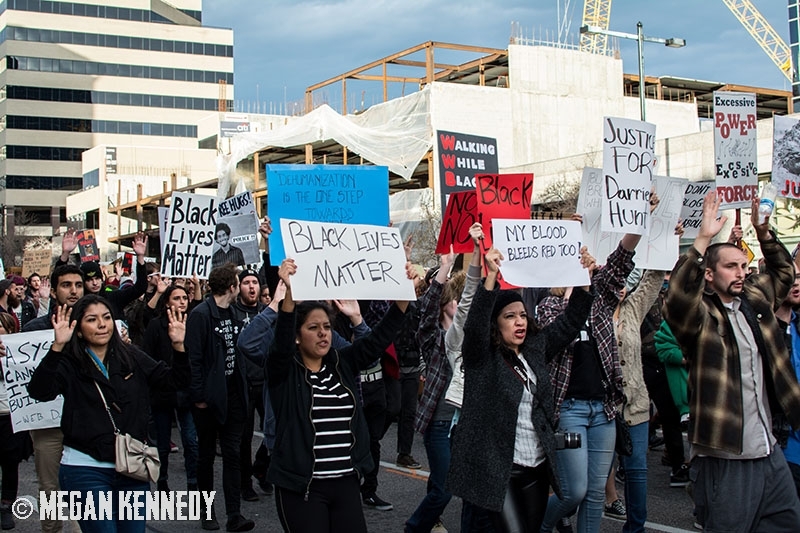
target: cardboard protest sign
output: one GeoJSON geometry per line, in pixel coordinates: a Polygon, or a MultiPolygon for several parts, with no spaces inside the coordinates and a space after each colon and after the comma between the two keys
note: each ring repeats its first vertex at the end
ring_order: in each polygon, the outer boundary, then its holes
{"type": "Polygon", "coordinates": [[[646,238],[642,238],[636,249],[634,261],[638,268],[657,270],[672,270],[679,257],[679,243],[680,237],[674,231],[680,216],[683,205],[683,200],[688,180],[681,178],[655,176],[653,181],[655,191],[659,200],[658,204],[651,215],[651,228],[646,238]]]}
{"type": "Polygon", "coordinates": [[[78,242],[78,246],[81,262],[98,261],[100,260],[99,249],[95,236],[94,230],[83,230],[77,233],[78,242]]]}
{"type": "Polygon", "coordinates": [[[23,257],[22,277],[27,279],[32,273],[37,273],[41,276],[48,276],[50,271],[53,257],[52,249],[48,248],[47,249],[25,250],[23,257]]]}
{"type": "Polygon", "coordinates": [[[800,199],[800,119],[776,115],[773,118],[774,131],[773,136],[773,152],[772,183],[778,188],[779,196],[795,199],[800,199]]]}
{"type": "Polygon", "coordinates": [[[436,131],[437,140],[435,157],[438,162],[438,168],[440,199],[440,205],[443,209],[448,203],[449,196],[455,193],[474,190],[476,186],[475,179],[476,174],[495,174],[499,172],[497,153],[497,143],[495,138],[491,138],[446,131],[436,131]]]}
{"type": "Polygon", "coordinates": [[[273,232],[269,241],[269,252],[272,265],[279,265],[285,255],[283,248],[282,229],[273,222],[285,218],[324,222],[368,224],[389,226],[388,168],[379,166],[335,165],[266,165],[268,189],[268,212],[273,224],[273,232]]]}
{"type": "Polygon", "coordinates": [[[252,215],[219,217],[215,230],[215,240],[212,258],[212,268],[216,268],[230,262],[240,266],[258,263],[260,259],[260,254],[258,242],[258,220],[252,215]]]}
{"type": "Polygon", "coordinates": [[[281,233],[287,256],[295,260],[297,271],[292,280],[293,297],[299,300],[342,299],[393,300],[416,300],[413,284],[407,277],[405,271],[406,258],[402,239],[398,229],[382,226],[343,224],[286,219],[280,219],[281,233]]]}
{"type": "Polygon", "coordinates": [[[178,192],[174,192],[171,198],[162,256],[161,273],[168,277],[191,277],[195,275],[200,279],[207,279],[211,268],[211,259],[217,221],[216,197],[178,192]]]}
{"type": "Polygon", "coordinates": [[[246,191],[219,202],[218,207],[218,218],[256,213],[255,205],[251,191],[246,191]]]}
{"type": "Polygon", "coordinates": [[[533,174],[508,174],[504,175],[476,175],[477,209],[480,221],[483,227],[485,248],[489,249],[493,246],[491,238],[492,232],[492,222],[493,218],[518,219],[530,220],[531,203],[533,188],[533,174]]]}
{"type": "Polygon", "coordinates": [[[646,235],[649,230],[649,200],[651,192],[651,183],[655,166],[655,125],[637,120],[609,117],[605,117],[603,131],[603,193],[601,230],[606,231],[646,235]]]}
{"type": "Polygon", "coordinates": [[[493,236],[494,246],[505,256],[500,268],[503,277],[508,283],[521,287],[550,287],[583,286],[590,284],[589,272],[580,265],[581,232],[580,223],[576,221],[559,221],[503,219],[497,218],[493,224],[493,236]]]}
{"type": "Polygon", "coordinates": [[[454,253],[470,253],[474,249],[469,233],[469,228],[478,220],[477,203],[477,195],[475,190],[454,193],[449,196],[435,251],[438,255],[450,253],[450,246],[452,245],[454,253]]]}
{"type": "Polygon", "coordinates": [[[684,193],[683,206],[680,214],[680,218],[683,222],[685,239],[695,238],[698,234],[702,217],[702,210],[703,200],[705,196],[715,185],[714,181],[688,182],[684,193]]]}
{"type": "Polygon", "coordinates": [[[53,330],[44,330],[1,336],[2,341],[6,347],[6,356],[3,360],[3,369],[13,431],[17,432],[35,429],[51,428],[60,426],[63,398],[59,397],[49,402],[40,402],[31,398],[28,393],[27,387],[34,372],[49,350],[54,340],[53,330]]]}
{"type": "Polygon", "coordinates": [[[722,199],[721,209],[749,207],[753,198],[758,196],[756,108],[756,96],[752,93],[724,92],[714,91],[714,135],[715,157],[715,180],[718,194],[722,199]]]}
{"type": "Polygon", "coordinates": [[[596,259],[599,265],[605,264],[607,257],[617,248],[622,234],[601,230],[603,194],[603,173],[601,169],[586,167],[583,172],[577,207],[577,213],[582,216],[582,241],[589,251],[596,259]]]}

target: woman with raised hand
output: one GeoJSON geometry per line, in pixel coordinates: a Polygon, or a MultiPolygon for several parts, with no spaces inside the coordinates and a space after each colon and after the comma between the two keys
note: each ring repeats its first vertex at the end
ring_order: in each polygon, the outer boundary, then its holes
{"type": "MultiPolygon", "coordinates": [[[[178,390],[188,387],[190,378],[189,363],[184,350],[185,318],[179,311],[168,310],[169,324],[168,332],[173,352],[173,366],[156,361],[134,346],[125,344],[118,333],[108,302],[98,295],[87,295],[76,302],[72,309],[61,306],[52,318],[54,343],[35,371],[28,386],[29,396],[40,401],[50,401],[60,394],[64,397],[61,422],[64,446],[59,477],[60,489],[80,492],[81,508],[89,496],[97,503],[100,492],[146,491],[150,489],[149,483],[128,477],[115,471],[115,430],[98,389],[102,391],[118,431],[141,441],[146,442],[151,390],[178,390]]],[[[119,499],[115,493],[113,497],[113,525],[104,520],[79,520],[81,531],[88,532],[116,530],[124,527],[125,532],[145,531],[145,521],[123,521],[118,505],[119,499]]]]}
{"type": "Polygon", "coordinates": [[[339,350],[331,348],[332,329],[331,310],[325,303],[314,301],[296,303],[292,295],[292,277],[298,269],[293,259],[284,259],[277,273],[287,288],[276,324],[275,338],[267,364],[268,388],[276,419],[276,440],[267,480],[276,486],[276,505],[281,523],[285,531],[344,532],[352,533],[367,532],[361,504],[359,478],[373,467],[369,435],[360,403],[355,376],[374,362],[375,357],[389,346],[401,327],[408,302],[397,301],[370,334],[339,350]]]}
{"type": "Polygon", "coordinates": [[[486,255],[487,278],[476,293],[466,320],[462,349],[464,388],[461,416],[452,436],[453,446],[448,488],[470,504],[487,510],[495,531],[538,532],[546,509],[550,486],[560,495],[556,472],[555,408],[547,363],[550,358],[565,348],[578,334],[589,313],[593,297],[586,289],[574,290],[567,311],[549,326],[539,330],[529,317],[518,291],[497,290],[497,280],[503,255],[492,248],[486,255]]]}

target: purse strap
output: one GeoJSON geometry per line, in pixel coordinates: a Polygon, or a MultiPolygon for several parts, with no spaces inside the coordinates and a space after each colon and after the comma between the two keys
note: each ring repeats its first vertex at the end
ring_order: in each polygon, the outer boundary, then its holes
{"type": "Polygon", "coordinates": [[[116,425],[113,417],[104,395],[101,389],[96,381],[94,381],[95,386],[97,389],[103,402],[106,411],[114,429],[114,434],[119,436],[120,432],[116,425]]]}

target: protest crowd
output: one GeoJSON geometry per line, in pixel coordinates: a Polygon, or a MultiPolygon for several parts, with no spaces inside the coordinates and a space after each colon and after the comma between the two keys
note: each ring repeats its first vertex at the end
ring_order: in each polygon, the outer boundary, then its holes
{"type": "MultiPolygon", "coordinates": [[[[413,439],[422,438],[430,475],[413,515],[397,517],[405,532],[598,532],[603,516],[617,519],[623,532],[642,532],[647,520],[647,454],[661,453],[671,487],[690,487],[696,526],[707,531],[799,531],[800,523],[800,259],[786,249],[752,200],[750,222],[764,258],[757,272],[748,271],[740,224],[723,236],[722,200],[713,190],[705,196],[695,240],[671,267],[643,268],[639,258],[648,238],[639,232],[619,233],[606,257],[579,243],[570,254],[571,274],[550,273],[549,285],[520,283],[514,260],[547,259],[547,248],[524,236],[529,227],[494,224],[494,242],[487,218],[469,225],[461,249],[463,262],[449,243],[433,269],[411,264],[412,235],[352,233],[375,250],[396,249],[402,256],[341,268],[302,261],[299,248],[277,260],[267,251],[253,264],[233,242],[229,223],[209,223],[205,229],[219,246],[205,276],[167,276],[160,262],[144,261],[151,251],[145,234],[134,236],[130,260],[103,265],[74,256],[78,235],[68,230],[52,270],[0,280],[0,362],[12,362],[13,339],[48,334],[49,344],[27,382],[27,402],[51,402],[63,397],[59,424],[15,432],[11,415],[19,389],[0,385],[0,466],[2,470],[2,530],[13,529],[20,463],[33,457],[40,491],[76,490],[86,497],[99,491],[172,490],[209,491],[222,487],[215,505],[204,509],[197,528],[246,532],[260,526],[241,512],[241,500],[275,506],[285,532],[367,532],[372,512],[394,510],[380,495],[381,441],[390,429],[397,432],[396,466],[409,472],[423,467],[412,454],[413,439]],[[404,287],[406,298],[327,298],[322,284],[308,287],[313,270],[326,286],[382,282],[404,287]],[[119,471],[119,436],[149,444],[144,479],[119,471]],[[461,524],[444,524],[441,516],[460,497],[461,524]],[[182,451],[182,477],[168,476],[174,446],[182,451]],[[514,248],[502,243],[501,234],[519,236],[514,248]],[[214,480],[216,456],[221,456],[222,480],[214,480]],[[264,434],[259,446],[252,446],[255,433],[264,434]]],[[[145,531],[145,522],[82,520],[81,531],[145,531]]],[[[314,246],[316,227],[284,224],[281,238],[314,246]]],[[[273,238],[278,222],[264,216],[257,231],[264,243],[273,238]]],[[[331,245],[351,250],[345,231],[324,234],[331,245]]],[[[42,532],[62,531],[61,521],[41,520],[42,532]]],[[[584,221],[579,213],[561,226],[578,230],[584,221]]],[[[654,193],[646,201],[652,215],[661,200],[654,193]]],[[[674,249],[684,228],[677,223],[674,249]]]]}

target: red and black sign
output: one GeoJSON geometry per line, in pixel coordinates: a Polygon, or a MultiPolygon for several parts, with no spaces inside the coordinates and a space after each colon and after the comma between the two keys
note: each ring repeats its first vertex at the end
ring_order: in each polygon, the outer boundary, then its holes
{"type": "Polygon", "coordinates": [[[442,212],[444,213],[449,195],[457,192],[476,191],[475,176],[481,174],[498,174],[497,139],[444,131],[437,131],[438,159],[440,183],[440,195],[442,212]]]}

